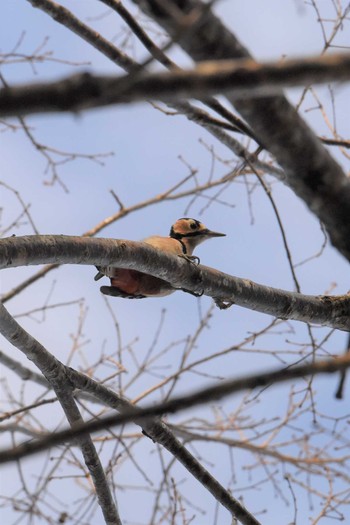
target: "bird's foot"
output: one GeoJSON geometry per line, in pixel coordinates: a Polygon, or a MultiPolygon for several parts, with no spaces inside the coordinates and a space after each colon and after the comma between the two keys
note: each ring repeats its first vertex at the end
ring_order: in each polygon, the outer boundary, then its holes
{"type": "Polygon", "coordinates": [[[151,435],[147,433],[143,428],[142,430],[142,434],[144,435],[153,441],[153,443],[157,443],[156,442],[152,437],[151,435]]]}
{"type": "Polygon", "coordinates": [[[188,255],[184,254],[180,254],[179,257],[180,257],[197,266],[198,265],[200,264],[200,258],[196,256],[188,255]]]}
{"type": "MultiPolygon", "coordinates": [[[[190,255],[182,254],[178,256],[182,258],[183,258],[189,262],[197,267],[200,263],[200,261],[199,257],[190,255]]],[[[200,268],[196,269],[195,275],[193,276],[192,280],[194,284],[198,284],[202,282],[202,274],[200,268]]],[[[183,292],[188,293],[196,297],[201,297],[204,293],[204,289],[199,292],[194,291],[184,288],[180,288],[183,292]]]]}
{"type": "Polygon", "coordinates": [[[215,305],[221,310],[230,308],[234,303],[234,301],[217,298],[214,298],[215,305]]]}
{"type": "Polygon", "coordinates": [[[204,294],[204,290],[200,291],[202,292],[197,292],[193,291],[183,288],[181,288],[181,292],[182,291],[186,293],[188,293],[196,297],[200,297],[204,294]]]}
{"type": "Polygon", "coordinates": [[[102,286],[101,288],[100,286],[100,291],[102,294],[111,296],[116,297],[131,299],[139,299],[147,297],[145,296],[140,294],[136,295],[127,294],[118,288],[114,286],[102,286]]]}

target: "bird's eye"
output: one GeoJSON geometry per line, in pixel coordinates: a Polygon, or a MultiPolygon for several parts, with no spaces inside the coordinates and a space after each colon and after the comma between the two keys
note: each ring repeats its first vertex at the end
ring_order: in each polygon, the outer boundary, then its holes
{"type": "Polygon", "coordinates": [[[193,222],[193,223],[190,224],[190,228],[193,230],[197,229],[197,224],[193,222]]]}

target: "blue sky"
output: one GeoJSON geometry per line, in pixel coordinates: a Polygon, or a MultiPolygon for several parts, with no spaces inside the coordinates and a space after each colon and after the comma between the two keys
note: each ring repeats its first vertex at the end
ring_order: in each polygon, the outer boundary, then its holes
{"type": "MultiPolygon", "coordinates": [[[[21,193],[41,234],[80,235],[119,209],[109,190],[117,193],[126,207],[166,191],[189,173],[186,163],[196,170],[199,182],[207,180],[213,168],[215,178],[228,172],[236,164],[232,153],[219,144],[207,133],[181,116],[168,116],[146,103],[130,106],[112,107],[76,115],[42,115],[28,118],[27,122],[38,141],[57,149],[84,154],[107,154],[102,165],[80,158],[59,167],[58,173],[68,192],[58,184],[48,185],[50,173],[45,174],[45,161],[21,130],[2,132],[0,141],[1,179],[21,193]],[[210,147],[214,148],[218,159],[213,163],[210,147]]],[[[227,233],[227,237],[213,240],[200,246],[197,252],[204,264],[259,283],[290,290],[294,287],[275,216],[264,193],[257,187],[247,199],[247,187],[239,181],[220,197],[226,204],[213,203],[202,212],[206,199],[199,198],[188,208],[189,200],[167,202],[135,212],[100,232],[99,236],[138,240],[152,234],[167,235],[172,223],[185,214],[202,220],[209,228],[227,233]]],[[[53,61],[35,65],[35,72],[28,64],[2,65],[1,71],[8,83],[25,82],[57,78],[74,72],[78,69],[114,73],[122,72],[77,37],[23,0],[2,0],[0,8],[0,53],[9,53],[24,31],[20,52],[31,53],[49,36],[46,48],[57,59],[83,64],[79,67],[53,61]]],[[[217,12],[258,60],[267,60],[310,55],[323,50],[322,34],[313,9],[299,0],[249,0],[235,3],[227,0],[217,4],[217,12]]],[[[112,354],[117,346],[116,331],[110,314],[94,280],[94,267],[68,266],[55,271],[8,303],[10,313],[19,314],[42,305],[49,295],[52,304],[85,298],[86,320],[83,330],[83,347],[74,354],[73,365],[84,371],[101,353],[112,354]]],[[[152,343],[162,310],[166,309],[164,324],[157,346],[159,350],[188,336],[198,324],[199,312],[204,312],[212,305],[209,298],[195,299],[187,294],[177,293],[163,299],[140,301],[110,300],[110,305],[122,331],[122,344],[131,346],[140,361],[152,343]]],[[[279,363],[268,351],[296,350],[309,343],[306,327],[300,323],[290,323],[290,333],[275,331],[256,343],[261,353],[235,352],[202,366],[200,375],[186,374],[173,392],[179,394],[219,379],[264,370],[279,363]]],[[[318,222],[286,186],[273,183],[273,196],[278,206],[294,261],[298,262],[318,252],[324,240],[318,222]]],[[[214,311],[209,330],[205,330],[193,352],[193,360],[236,344],[271,321],[270,317],[233,306],[229,311],[214,311]]],[[[81,310],[75,305],[46,312],[45,319],[22,317],[18,321],[64,363],[69,357],[81,310]]],[[[322,256],[296,269],[303,293],[319,295],[332,288],[332,293],[341,294],[348,291],[347,262],[328,244],[322,256]]],[[[252,511],[274,508],[268,519],[270,525],[292,522],[293,510],[277,497],[274,488],[265,483],[261,470],[256,477],[263,485],[255,491],[244,491],[249,479],[246,453],[233,450],[237,481],[231,487],[252,511]]],[[[114,16],[90,19],[106,12],[106,7],[92,0],[72,0],[63,3],[108,38],[118,35],[118,19],[114,16]]],[[[256,403],[251,401],[250,416],[272,418],[283,412],[288,402],[289,386],[272,387],[256,403]]],[[[159,359],[159,369],[138,379],[126,394],[132,397],[155,385],[160,376],[178,368],[182,347],[180,343],[159,359]]],[[[346,402],[338,403],[333,398],[337,378],[323,378],[315,382],[320,413],[341,417],[347,413],[346,402]]],[[[349,134],[348,86],[335,86],[337,128],[345,137],[349,134]]],[[[300,112],[318,134],[330,135],[313,98],[309,96],[300,112]]],[[[1,188],[2,226],[8,226],[20,211],[16,200],[8,190],[1,188]]],[[[230,454],[224,449],[213,449],[211,468],[224,484],[229,482],[230,472],[225,471],[230,454]]],[[[33,267],[3,271],[1,287],[4,293],[34,272],[33,267]]],[[[178,477],[185,480],[186,491],[198,505],[207,495],[177,466],[178,477]]],[[[324,346],[324,352],[342,353],[346,334],[337,331],[324,346]]],[[[7,465],[6,487],[1,485],[1,492],[11,494],[18,481],[16,467],[7,465]]],[[[212,416],[211,409],[199,408],[174,420],[212,416]]],[[[226,412],[234,412],[241,402],[241,397],[236,396],[221,404],[226,412]]],[[[329,92],[326,86],[316,90],[332,118],[329,92]]],[[[18,516],[9,508],[0,511],[4,523],[14,523],[18,516]]],[[[307,412],[297,421],[308,431],[313,428],[312,415],[307,412]]],[[[26,403],[38,396],[37,386],[25,385],[26,403]]],[[[125,365],[131,378],[135,365],[131,352],[125,352],[125,365]]],[[[343,45],[349,42],[349,27],[345,24],[336,44],[343,45]]],[[[120,474],[131,482],[139,483],[138,473],[127,469],[120,474]]],[[[34,232],[28,223],[10,232],[20,236],[34,232]]],[[[122,515],[130,506],[132,492],[121,496],[122,515]]],[[[13,374],[2,369],[16,391],[22,386],[13,374]]],[[[319,1],[323,15],[333,15],[331,3],[319,1]]],[[[144,468],[155,468],[154,456],[145,454],[144,468]]],[[[332,152],[347,171],[346,158],[333,148],[332,152]]],[[[314,335],[319,341],[328,329],[315,328],[314,335]]],[[[51,408],[40,411],[50,427],[51,408]]],[[[291,101],[297,101],[301,90],[287,92],[291,101]]],[[[129,523],[138,523],[137,508],[133,508],[129,523]]],[[[227,511],[220,511],[219,523],[228,523],[227,511]]],[[[2,341],[3,347],[19,360],[21,356],[2,341]]],[[[57,494],[63,499],[68,496],[57,481],[57,494]]],[[[101,380],[111,372],[102,367],[97,378],[101,380]]],[[[208,508],[207,523],[212,523],[213,507],[208,508]]],[[[147,496],[137,494],[144,505],[150,505],[147,496]]],[[[281,485],[287,494],[288,488],[281,472],[281,485]]],[[[192,525],[204,523],[199,513],[192,525]]],[[[208,445],[196,444],[197,450],[204,452],[208,445]]],[[[324,517],[321,525],[329,525],[333,520],[324,517]]],[[[301,495],[300,510],[308,507],[301,495]]],[[[76,487],[72,500],[81,495],[76,487]]],[[[37,460],[31,459],[24,464],[35,465],[37,460]]],[[[159,399],[157,390],[151,401],[159,399]]]]}

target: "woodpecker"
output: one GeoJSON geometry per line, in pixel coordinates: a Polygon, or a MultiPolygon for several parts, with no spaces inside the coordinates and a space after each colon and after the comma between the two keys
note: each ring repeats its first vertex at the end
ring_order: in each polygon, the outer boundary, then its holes
{"type": "MultiPolygon", "coordinates": [[[[111,286],[103,286],[99,289],[103,294],[118,297],[133,299],[139,299],[149,297],[164,297],[176,291],[167,281],[136,270],[119,268],[111,266],[105,267],[97,267],[98,272],[95,278],[96,281],[105,276],[110,278],[111,286]]],[[[183,257],[191,261],[199,261],[198,257],[192,255],[195,248],[201,243],[210,238],[225,236],[225,234],[217,232],[211,231],[207,228],[199,221],[191,218],[180,218],[171,226],[169,237],[156,236],[152,236],[145,239],[144,242],[158,249],[171,254],[183,257]]]]}

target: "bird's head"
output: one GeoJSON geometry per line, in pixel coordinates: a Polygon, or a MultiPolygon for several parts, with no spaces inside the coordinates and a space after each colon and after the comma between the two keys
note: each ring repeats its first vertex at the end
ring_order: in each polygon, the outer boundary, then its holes
{"type": "Polygon", "coordinates": [[[170,237],[181,241],[185,244],[188,254],[191,255],[195,247],[206,240],[215,237],[221,237],[227,235],[225,234],[209,230],[206,226],[197,220],[192,218],[180,218],[175,222],[171,228],[170,233],[170,237]]]}

